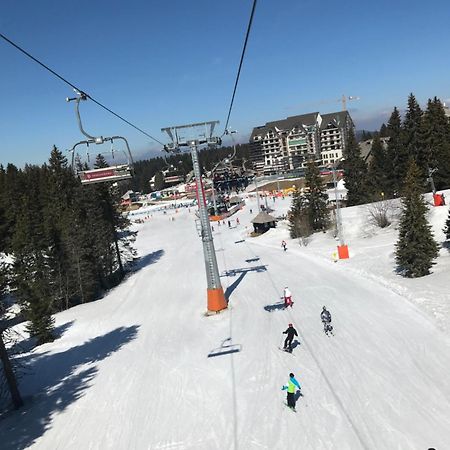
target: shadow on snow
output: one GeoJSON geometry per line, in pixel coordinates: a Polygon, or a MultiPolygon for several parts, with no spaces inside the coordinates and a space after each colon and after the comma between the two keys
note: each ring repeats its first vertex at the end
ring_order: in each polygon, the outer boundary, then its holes
{"type": "Polygon", "coordinates": [[[120,327],[104,335],[92,339],[80,345],[59,353],[45,353],[38,355],[25,355],[20,362],[29,367],[36,376],[31,375],[24,378],[21,383],[25,396],[25,406],[18,410],[11,413],[1,421],[1,448],[5,450],[24,449],[30,446],[51,428],[52,418],[55,414],[61,413],[69,406],[83,396],[93,381],[98,371],[96,364],[108,357],[136,338],[139,327],[135,325],[128,327],[120,327]]]}
{"type": "Polygon", "coordinates": [[[132,267],[130,272],[133,273],[137,272],[150,265],[155,263],[159,261],[159,260],[164,254],[164,250],[160,249],[160,250],[155,251],[144,256],[142,256],[135,260],[132,267]]]}
{"type": "Polygon", "coordinates": [[[252,267],[244,268],[231,269],[224,272],[221,276],[224,277],[224,276],[229,277],[233,277],[239,274],[239,276],[232,284],[228,286],[225,292],[225,296],[228,301],[233,292],[240,283],[244,277],[248,272],[263,272],[267,270],[266,265],[261,265],[252,267]]]}
{"type": "MultiPolygon", "coordinates": [[[[30,352],[36,345],[37,339],[33,337],[29,337],[21,341],[17,342],[11,347],[10,352],[13,355],[20,353],[30,352]]],[[[74,320],[67,322],[58,326],[54,328],[53,332],[55,340],[59,339],[73,324],[74,320]]]]}
{"type": "Polygon", "coordinates": [[[274,304],[265,305],[264,308],[265,311],[272,312],[278,310],[282,310],[286,309],[284,299],[283,301],[274,303],[274,304]]]}
{"type": "Polygon", "coordinates": [[[230,354],[238,352],[240,352],[242,348],[241,344],[231,344],[231,336],[223,341],[222,342],[220,346],[216,348],[211,350],[208,355],[208,358],[230,354]]]}

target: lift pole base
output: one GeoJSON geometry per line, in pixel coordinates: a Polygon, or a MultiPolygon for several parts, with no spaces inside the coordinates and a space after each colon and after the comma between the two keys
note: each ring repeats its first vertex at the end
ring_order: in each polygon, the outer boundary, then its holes
{"type": "Polygon", "coordinates": [[[344,244],[337,247],[339,259],[348,259],[349,257],[349,253],[348,246],[344,244]]]}
{"type": "Polygon", "coordinates": [[[225,297],[224,292],[222,287],[215,289],[207,289],[207,315],[215,314],[226,309],[227,309],[228,305],[225,297]]]}

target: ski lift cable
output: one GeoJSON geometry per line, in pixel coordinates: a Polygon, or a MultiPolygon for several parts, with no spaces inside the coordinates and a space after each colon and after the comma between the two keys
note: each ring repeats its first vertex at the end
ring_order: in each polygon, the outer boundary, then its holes
{"type": "Polygon", "coordinates": [[[82,93],[96,104],[132,127],[161,145],[165,145],[161,141],[151,135],[129,121],[123,117],[116,113],[106,106],[85,92],[63,77],[46,65],[33,56],[28,52],[12,41],[0,32],[0,37],[21,52],[51,73],[65,83],[71,87],[77,92],[82,93]]]}
{"type": "Polygon", "coordinates": [[[256,8],[257,0],[253,0],[253,3],[248,25],[245,38],[240,60],[236,77],[232,96],[230,104],[223,134],[222,136],[226,134],[227,129],[233,106],[235,96],[240,76],[242,66],[246,51],[247,44],[251,29],[254,13],[256,8]]]}

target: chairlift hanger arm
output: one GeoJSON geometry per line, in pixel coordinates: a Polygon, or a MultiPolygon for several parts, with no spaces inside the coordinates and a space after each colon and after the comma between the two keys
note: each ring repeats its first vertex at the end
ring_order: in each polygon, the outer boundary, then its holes
{"type": "Polygon", "coordinates": [[[75,109],[79,128],[82,134],[86,136],[88,138],[94,142],[92,143],[100,144],[104,143],[105,139],[102,136],[96,137],[89,134],[84,130],[81,119],[79,108],[80,101],[82,100],[84,101],[88,99],[88,95],[82,92],[77,92],[78,96],[79,97],[73,98],[66,98],[66,101],[70,102],[71,101],[75,101],[76,104],[75,109]]]}

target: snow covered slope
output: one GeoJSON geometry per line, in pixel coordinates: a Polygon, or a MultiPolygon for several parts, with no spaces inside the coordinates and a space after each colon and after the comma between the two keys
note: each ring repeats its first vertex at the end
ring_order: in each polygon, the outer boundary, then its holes
{"type": "MultiPolygon", "coordinates": [[[[418,280],[404,280],[394,274],[392,254],[396,233],[394,226],[380,232],[357,225],[364,222],[364,207],[343,209],[343,219],[352,259],[333,263],[330,257],[336,243],[328,233],[315,236],[306,249],[290,239],[284,224],[258,238],[248,238],[251,206],[255,216],[256,206],[252,201],[239,213],[240,225],[233,228],[214,225],[215,244],[224,288],[230,297],[230,310],[216,316],[205,318],[206,286],[201,242],[195,231],[194,209],[153,213],[153,218],[139,226],[137,245],[142,259],[138,268],[124,283],[97,302],[73,308],[55,316],[61,338],[24,356],[30,371],[20,383],[28,405],[0,422],[1,449],[33,448],[38,449],[313,449],[445,449],[450,441],[450,338],[437,313],[448,314],[448,292],[444,278],[448,280],[449,258],[444,251],[431,276],[418,280]],[[285,393],[280,389],[292,371],[303,386],[295,414],[284,406],[285,393]],[[299,330],[299,342],[292,355],[278,350],[289,322],[299,330]],[[332,311],[335,337],[325,337],[319,315],[324,304],[332,311]],[[293,293],[294,309],[279,309],[281,292],[286,285],[293,293]],[[288,240],[288,252],[281,251],[281,239],[288,240]],[[236,352],[211,357],[207,355],[232,351],[236,352]]],[[[448,208],[434,208],[431,218],[439,229],[448,208]]],[[[275,216],[288,211],[289,199],[275,201],[275,216]]]]}

